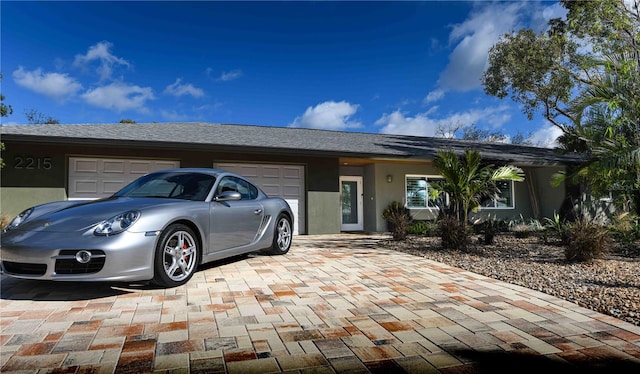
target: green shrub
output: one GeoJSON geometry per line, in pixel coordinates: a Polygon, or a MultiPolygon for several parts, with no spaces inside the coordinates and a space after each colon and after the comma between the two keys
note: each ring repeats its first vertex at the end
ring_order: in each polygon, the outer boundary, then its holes
{"type": "Polygon", "coordinates": [[[437,223],[430,221],[414,221],[407,227],[407,233],[414,235],[433,236],[437,236],[437,223]]]}
{"type": "Polygon", "coordinates": [[[494,243],[495,236],[500,232],[504,230],[506,226],[505,222],[489,215],[486,219],[480,220],[473,223],[474,232],[482,235],[482,242],[486,245],[490,245],[494,243]]]}
{"type": "Polygon", "coordinates": [[[640,218],[636,215],[626,212],[619,214],[612,218],[612,223],[611,230],[614,237],[618,242],[626,245],[631,244],[640,239],[640,218]]]}
{"type": "Polygon", "coordinates": [[[569,240],[567,228],[567,223],[561,219],[559,214],[554,212],[554,215],[553,219],[545,218],[545,222],[546,222],[544,226],[546,230],[555,233],[558,237],[563,245],[567,245],[569,240]]]}
{"type": "Polygon", "coordinates": [[[544,229],[542,224],[536,219],[525,220],[521,214],[520,219],[510,221],[508,225],[509,231],[513,233],[516,238],[526,238],[530,236],[535,233],[542,231],[544,229]]]}
{"type": "Polygon", "coordinates": [[[446,215],[438,220],[438,230],[441,240],[442,245],[444,249],[455,249],[462,250],[466,249],[470,239],[467,229],[457,218],[450,215],[446,215]]]}
{"type": "Polygon", "coordinates": [[[607,227],[601,224],[589,219],[582,217],[574,222],[567,224],[566,232],[568,244],[565,248],[565,256],[566,260],[574,262],[586,262],[597,258],[601,258],[607,249],[607,242],[609,234],[607,227]]]}
{"type": "Polygon", "coordinates": [[[396,201],[392,201],[383,212],[383,218],[387,219],[388,229],[391,231],[393,239],[397,241],[405,240],[407,236],[407,230],[411,222],[411,218],[408,211],[402,202],[396,201]]]}

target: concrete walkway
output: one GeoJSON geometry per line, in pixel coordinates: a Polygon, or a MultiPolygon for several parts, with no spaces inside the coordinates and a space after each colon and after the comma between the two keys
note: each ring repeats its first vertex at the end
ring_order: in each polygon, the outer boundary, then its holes
{"type": "Polygon", "coordinates": [[[328,373],[461,373],[560,370],[567,372],[640,372],[640,328],[548,295],[413,256],[380,248],[380,236],[342,234],[329,236],[297,236],[287,256],[248,256],[203,267],[186,286],[170,289],[157,289],[147,286],[23,281],[2,277],[0,308],[1,373],[273,373],[277,372],[328,373]]]}

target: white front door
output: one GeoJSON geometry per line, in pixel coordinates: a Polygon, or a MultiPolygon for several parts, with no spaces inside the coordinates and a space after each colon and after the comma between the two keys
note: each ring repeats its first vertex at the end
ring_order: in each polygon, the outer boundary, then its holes
{"type": "Polygon", "coordinates": [[[361,176],[340,176],[340,183],[341,207],[341,231],[356,231],[363,230],[363,188],[362,186],[363,180],[361,176]]]}

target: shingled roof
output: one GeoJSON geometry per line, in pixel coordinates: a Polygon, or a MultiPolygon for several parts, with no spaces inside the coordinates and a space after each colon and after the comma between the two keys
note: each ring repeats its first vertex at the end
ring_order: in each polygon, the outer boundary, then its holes
{"type": "Polygon", "coordinates": [[[177,148],[188,147],[192,149],[241,149],[246,152],[299,153],[310,155],[375,158],[432,159],[439,149],[452,149],[460,152],[466,149],[478,149],[484,159],[495,161],[531,165],[549,165],[575,163],[581,159],[575,156],[560,155],[551,149],[500,143],[475,142],[440,138],[355,132],[346,132],[311,129],[205,123],[152,123],[148,124],[62,124],[30,125],[3,125],[0,129],[4,140],[94,145],[120,144],[133,147],[158,146],[177,148]]]}

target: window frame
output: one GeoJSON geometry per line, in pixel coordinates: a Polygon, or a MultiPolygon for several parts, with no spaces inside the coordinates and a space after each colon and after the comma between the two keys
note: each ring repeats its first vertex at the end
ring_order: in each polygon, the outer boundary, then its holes
{"type": "Polygon", "coordinates": [[[479,210],[513,210],[516,208],[515,199],[515,184],[513,180],[506,180],[498,182],[505,182],[510,184],[510,201],[512,202],[511,206],[498,206],[498,199],[492,198],[490,199],[494,202],[494,206],[486,206],[482,205],[484,200],[480,204],[479,210]]]}
{"type": "MultiPolygon", "coordinates": [[[[443,176],[437,175],[413,174],[405,174],[404,199],[405,197],[405,207],[409,209],[421,209],[433,211],[439,209],[439,207],[430,205],[431,198],[430,200],[427,186],[425,192],[425,206],[417,206],[409,205],[410,203],[408,187],[409,185],[408,178],[423,178],[428,187],[429,183],[429,180],[444,180],[443,176]]],[[[450,202],[448,194],[445,195],[446,204],[449,205],[450,202]]]]}

